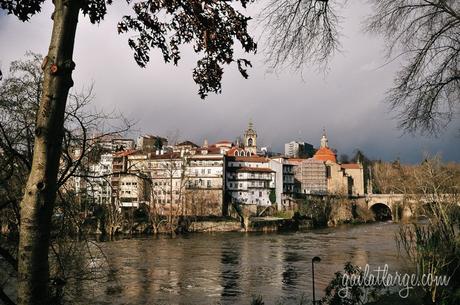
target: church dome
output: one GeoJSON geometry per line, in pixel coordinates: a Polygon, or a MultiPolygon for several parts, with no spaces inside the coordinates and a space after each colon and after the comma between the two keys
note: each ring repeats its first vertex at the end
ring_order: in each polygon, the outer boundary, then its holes
{"type": "Polygon", "coordinates": [[[323,134],[320,143],[320,147],[313,157],[316,160],[327,161],[331,161],[337,164],[336,155],[328,146],[328,141],[325,129],[323,129],[323,134]]]}
{"type": "Polygon", "coordinates": [[[335,153],[329,148],[327,147],[321,147],[315,154],[313,157],[315,160],[327,161],[331,161],[335,163],[337,162],[335,153]]]}

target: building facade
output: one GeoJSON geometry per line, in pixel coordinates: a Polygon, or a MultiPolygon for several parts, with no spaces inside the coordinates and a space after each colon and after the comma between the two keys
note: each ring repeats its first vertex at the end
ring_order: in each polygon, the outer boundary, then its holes
{"type": "Polygon", "coordinates": [[[275,172],[275,188],[277,209],[280,210],[287,208],[293,207],[295,202],[294,197],[298,191],[295,185],[295,170],[294,172],[295,165],[288,162],[287,158],[281,157],[274,157],[270,159],[269,165],[271,169],[275,172]]]}
{"type": "Polygon", "coordinates": [[[291,160],[290,162],[295,165],[295,179],[298,184],[299,192],[303,194],[322,195],[326,195],[328,191],[327,184],[327,172],[325,163],[323,161],[311,158],[307,159],[301,159],[291,160]]]}
{"type": "Polygon", "coordinates": [[[275,203],[271,201],[270,194],[275,192],[275,183],[276,176],[274,171],[270,168],[269,159],[257,156],[241,157],[236,156],[227,158],[226,186],[230,201],[241,204],[251,204],[261,206],[269,206],[275,203]]]}
{"type": "Polygon", "coordinates": [[[83,198],[88,202],[96,204],[107,204],[111,202],[112,192],[111,181],[113,157],[112,153],[106,153],[101,155],[98,161],[89,163],[86,170],[80,170],[78,176],[74,178],[74,185],[77,195],[83,198]]]}
{"type": "Polygon", "coordinates": [[[291,158],[308,158],[313,156],[314,152],[313,144],[312,146],[311,144],[304,142],[292,141],[290,142],[285,144],[285,156],[291,158]]]}
{"type": "Polygon", "coordinates": [[[186,213],[190,215],[214,215],[218,216],[223,214],[225,209],[224,201],[225,191],[225,156],[222,154],[210,153],[207,151],[200,151],[202,153],[191,156],[188,163],[187,173],[188,177],[186,187],[186,213]]]}

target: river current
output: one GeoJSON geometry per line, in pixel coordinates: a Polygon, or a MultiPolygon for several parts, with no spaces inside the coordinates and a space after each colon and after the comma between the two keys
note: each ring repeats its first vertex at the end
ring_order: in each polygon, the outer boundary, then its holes
{"type": "Polygon", "coordinates": [[[171,238],[163,236],[117,240],[100,244],[112,268],[117,271],[112,280],[85,288],[80,301],[87,304],[111,304],[115,305],[154,304],[250,304],[253,296],[262,295],[266,304],[299,304],[300,298],[311,299],[312,293],[312,272],[311,261],[314,256],[320,256],[321,262],[315,264],[315,281],[317,298],[324,294],[324,289],[337,271],[341,271],[347,260],[362,267],[369,263],[371,269],[387,264],[391,272],[405,272],[407,264],[398,254],[395,237],[399,225],[388,222],[352,226],[348,225],[300,232],[278,233],[236,233],[192,234],[171,238]]]}

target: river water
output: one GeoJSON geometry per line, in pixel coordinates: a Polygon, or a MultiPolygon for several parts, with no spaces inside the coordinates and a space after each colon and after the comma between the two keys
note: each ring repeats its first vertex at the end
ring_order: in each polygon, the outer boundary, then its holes
{"type": "Polygon", "coordinates": [[[311,281],[311,258],[318,255],[322,260],[315,265],[316,293],[321,298],[324,289],[337,271],[343,270],[344,263],[349,261],[362,267],[369,263],[371,269],[388,264],[390,272],[405,271],[406,262],[397,255],[395,236],[399,226],[390,222],[369,224],[312,230],[303,232],[275,233],[235,233],[191,234],[171,239],[167,237],[153,237],[121,240],[101,244],[111,266],[117,270],[115,280],[93,285],[82,294],[81,301],[88,304],[112,304],[116,305],[153,304],[249,304],[253,296],[262,294],[266,304],[298,304],[301,297],[311,299],[312,292],[311,281]]]}

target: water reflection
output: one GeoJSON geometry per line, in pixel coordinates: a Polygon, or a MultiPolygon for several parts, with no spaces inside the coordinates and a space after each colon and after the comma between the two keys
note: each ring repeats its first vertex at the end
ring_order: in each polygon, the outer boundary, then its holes
{"type": "Polygon", "coordinates": [[[295,267],[294,263],[299,261],[301,260],[301,256],[299,253],[295,252],[291,252],[291,250],[287,249],[286,250],[284,254],[284,260],[283,262],[284,270],[282,274],[282,279],[283,287],[282,285],[283,290],[285,290],[289,291],[295,288],[297,284],[298,274],[295,267]]]}
{"type": "Polygon", "coordinates": [[[343,269],[344,263],[348,261],[363,266],[367,263],[375,267],[389,264],[390,270],[401,271],[403,264],[397,257],[394,236],[398,226],[393,224],[380,223],[371,225],[349,226],[304,232],[297,232],[278,234],[244,234],[240,233],[194,234],[173,239],[165,237],[124,240],[101,244],[113,268],[117,270],[116,275],[117,283],[113,278],[107,283],[85,288],[92,293],[82,293],[81,304],[108,304],[120,305],[143,304],[249,304],[254,295],[264,295],[265,304],[297,304],[300,297],[304,295],[308,298],[311,294],[311,257],[320,256],[322,260],[315,267],[316,291],[320,298],[324,289],[336,272],[343,269]],[[118,283],[122,288],[121,292],[106,294],[110,287],[114,287],[118,283]]]}
{"type": "Polygon", "coordinates": [[[240,278],[240,267],[239,263],[240,257],[240,248],[237,242],[225,240],[222,244],[221,265],[220,269],[221,271],[221,285],[223,289],[221,294],[222,298],[222,301],[224,301],[228,298],[237,296],[242,293],[239,286],[240,278]]]}

